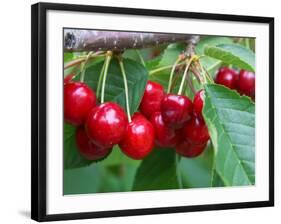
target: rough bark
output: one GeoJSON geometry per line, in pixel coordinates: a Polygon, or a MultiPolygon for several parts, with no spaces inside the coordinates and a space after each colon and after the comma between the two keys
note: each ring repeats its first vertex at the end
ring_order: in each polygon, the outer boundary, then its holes
{"type": "Polygon", "coordinates": [[[64,29],[64,52],[85,51],[104,51],[108,50],[119,51],[123,51],[127,49],[136,48],[145,48],[155,46],[159,44],[171,43],[176,42],[181,42],[194,45],[199,41],[199,36],[186,34],[167,34],[153,33],[131,32],[118,32],[104,31],[69,29],[64,29]]]}

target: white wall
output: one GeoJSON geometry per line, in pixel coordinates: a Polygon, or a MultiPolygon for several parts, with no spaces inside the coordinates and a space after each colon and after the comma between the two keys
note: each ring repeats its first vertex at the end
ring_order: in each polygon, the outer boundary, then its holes
{"type": "MultiPolygon", "coordinates": [[[[36,1],[18,1],[2,1],[0,17],[1,31],[0,36],[1,64],[0,75],[1,79],[0,88],[0,173],[0,223],[35,223],[29,219],[30,207],[30,4],[36,1]]],[[[229,223],[265,223],[271,220],[275,223],[281,210],[280,188],[281,184],[280,171],[280,136],[277,136],[280,132],[280,102],[277,97],[281,97],[280,78],[280,63],[276,63],[275,73],[276,93],[276,126],[275,130],[276,136],[276,204],[276,208],[266,208],[220,211],[203,212],[176,214],[99,219],[95,220],[73,221],[59,223],[120,223],[124,224],[135,223],[183,223],[229,223]]],[[[276,62],[280,62],[280,22],[281,18],[280,9],[277,5],[278,1],[253,1],[237,0],[231,1],[221,0],[189,1],[185,0],[159,1],[144,0],[140,1],[131,0],[98,0],[94,1],[86,0],[72,0],[64,1],[60,1],[66,3],[89,4],[115,6],[163,9],[203,12],[265,16],[275,17],[275,40],[276,62]]]]}

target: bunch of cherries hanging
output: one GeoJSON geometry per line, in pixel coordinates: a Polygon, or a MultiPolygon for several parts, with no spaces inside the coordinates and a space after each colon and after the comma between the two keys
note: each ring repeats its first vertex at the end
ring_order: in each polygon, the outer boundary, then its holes
{"type": "MultiPolygon", "coordinates": [[[[145,158],[153,149],[155,145],[158,148],[175,148],[176,152],[182,156],[187,157],[195,157],[201,154],[205,149],[210,137],[202,113],[204,94],[204,90],[198,91],[195,95],[193,101],[188,97],[182,94],[183,85],[185,81],[188,70],[194,58],[190,58],[186,61],[186,65],[179,90],[177,94],[171,93],[171,82],[169,84],[168,91],[166,94],[162,85],[152,81],[148,81],[139,107],[139,112],[135,112],[132,117],[130,115],[128,97],[128,90],[126,76],[124,66],[122,60],[119,61],[123,77],[126,94],[126,105],[127,115],[121,106],[114,102],[104,102],[104,90],[102,91],[101,104],[97,103],[96,94],[89,86],[82,81],[73,81],[73,75],[68,75],[64,80],[64,116],[65,122],[76,126],[76,144],[80,154],[89,160],[100,160],[108,156],[112,150],[113,146],[118,144],[123,153],[133,159],[139,160],[145,158]]],[[[244,79],[248,77],[243,70],[239,74],[228,68],[221,68],[218,73],[215,81],[230,88],[235,88],[238,86],[241,93],[254,97],[254,91],[245,92],[243,84],[238,85],[244,79]]],[[[105,83],[107,71],[110,60],[110,55],[106,60],[103,73],[103,84],[105,83]]],[[[171,81],[175,69],[178,63],[182,58],[174,64],[170,77],[171,81]]]]}

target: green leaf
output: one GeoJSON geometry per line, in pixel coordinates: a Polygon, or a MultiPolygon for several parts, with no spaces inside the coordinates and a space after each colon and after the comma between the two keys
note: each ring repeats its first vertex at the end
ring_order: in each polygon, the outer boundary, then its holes
{"type": "Polygon", "coordinates": [[[183,44],[171,44],[167,46],[167,47],[163,53],[163,54],[159,63],[157,67],[160,67],[169,65],[173,65],[178,58],[179,54],[180,54],[184,51],[185,47],[185,45],[183,44]]]}
{"type": "Polygon", "coordinates": [[[105,166],[101,163],[98,164],[101,172],[101,178],[99,179],[100,185],[99,189],[98,190],[99,193],[106,192],[126,192],[131,191],[135,175],[137,168],[136,166],[128,165],[120,164],[122,165],[109,166],[105,166]]]}
{"type": "Polygon", "coordinates": [[[162,54],[150,60],[145,61],[146,67],[149,71],[154,69],[157,68],[162,58],[162,54]]]}
{"type": "Polygon", "coordinates": [[[75,169],[65,170],[64,171],[63,175],[64,181],[63,185],[64,191],[64,195],[75,194],[80,194],[93,193],[97,192],[100,182],[99,183],[100,174],[99,170],[96,164],[92,164],[92,165],[85,167],[75,169]]]}
{"type": "Polygon", "coordinates": [[[203,113],[206,123],[208,127],[212,142],[214,146],[215,154],[215,165],[216,171],[226,186],[250,185],[255,183],[255,106],[249,97],[241,96],[236,92],[220,85],[208,84],[205,88],[205,103],[203,113]]]}
{"type": "Polygon", "coordinates": [[[238,67],[238,68],[247,70],[251,71],[255,71],[255,54],[250,50],[240,45],[236,44],[219,44],[221,45],[213,46],[206,46],[204,51],[205,55],[218,59],[224,62],[224,63],[233,65],[238,67]]]}
{"type": "Polygon", "coordinates": [[[221,187],[225,186],[222,179],[220,177],[216,171],[217,170],[213,170],[213,174],[211,182],[211,186],[214,187],[221,187]]]}
{"type": "Polygon", "coordinates": [[[205,150],[202,155],[199,156],[195,158],[189,158],[181,157],[180,163],[180,167],[181,175],[183,180],[183,184],[185,188],[194,188],[211,187],[212,172],[213,166],[213,151],[212,144],[209,144],[209,145],[205,150]]]}
{"type": "Polygon", "coordinates": [[[204,50],[206,46],[215,46],[221,44],[229,44],[233,43],[233,39],[228,37],[224,37],[208,36],[210,37],[206,37],[202,38],[196,46],[195,49],[196,54],[200,56],[203,55],[205,56],[199,59],[201,64],[208,72],[212,77],[214,77],[217,70],[222,63],[220,60],[204,55],[204,50]]]}
{"type": "Polygon", "coordinates": [[[155,149],[152,153],[143,160],[137,171],[133,187],[133,191],[151,190],[174,189],[180,188],[179,187],[177,176],[177,169],[176,164],[175,151],[171,149],[155,149]]]}
{"type": "Polygon", "coordinates": [[[64,63],[66,63],[74,59],[75,57],[74,53],[67,52],[65,53],[64,54],[64,63]]]}
{"type": "Polygon", "coordinates": [[[126,165],[138,166],[140,163],[140,161],[138,160],[134,160],[126,156],[120,149],[118,145],[115,145],[110,155],[104,160],[103,160],[102,164],[105,166],[111,166],[123,164],[123,165],[127,164],[126,165]]]}
{"type": "MultiPolygon", "coordinates": [[[[144,92],[144,91],[148,77],[148,73],[145,67],[141,65],[141,64],[130,59],[124,59],[124,65],[127,78],[129,95],[130,109],[130,113],[132,114],[137,110],[144,92]]],[[[113,59],[110,64],[107,77],[105,91],[105,101],[112,101],[117,103],[125,109],[126,105],[125,100],[125,92],[123,80],[119,64],[117,60],[113,59]]],[[[94,64],[86,68],[85,75],[85,82],[92,88],[96,91],[99,76],[103,65],[103,61],[94,64]]]]}
{"type": "Polygon", "coordinates": [[[75,127],[72,126],[67,124],[64,124],[64,168],[67,169],[77,168],[85,166],[88,166],[92,161],[87,160],[83,157],[82,157],[77,149],[75,139],[75,127]]]}
{"type": "MultiPolygon", "coordinates": [[[[215,46],[221,44],[229,44],[233,43],[233,39],[229,37],[210,36],[209,36],[207,37],[203,37],[196,46],[195,48],[196,54],[201,55],[203,55],[205,47],[210,46],[215,46]]],[[[215,60],[214,58],[213,60],[215,60]]]]}

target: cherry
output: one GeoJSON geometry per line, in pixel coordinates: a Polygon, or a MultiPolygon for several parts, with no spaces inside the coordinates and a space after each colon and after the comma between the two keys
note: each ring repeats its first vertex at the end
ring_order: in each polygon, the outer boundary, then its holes
{"type": "Polygon", "coordinates": [[[199,91],[195,94],[193,102],[193,110],[196,115],[203,119],[202,112],[203,107],[204,103],[203,99],[204,95],[204,91],[203,89],[199,91]]]}
{"type": "Polygon", "coordinates": [[[206,147],[207,143],[205,143],[198,145],[194,145],[192,144],[188,141],[184,141],[182,142],[176,146],[176,152],[181,155],[185,157],[196,157],[200,155],[204,150],[206,147]]]}
{"type": "Polygon", "coordinates": [[[64,85],[64,118],[66,122],[77,126],[83,124],[89,112],[96,104],[96,96],[94,91],[84,83],[80,82],[70,82],[64,85]]]}
{"type": "Polygon", "coordinates": [[[124,154],[125,154],[129,157],[137,160],[142,159],[148,155],[152,150],[154,145],[154,135],[155,137],[154,129],[152,125],[143,115],[139,113],[135,113],[132,118],[132,121],[127,125],[125,133],[123,138],[119,145],[124,154]]]}
{"type": "Polygon", "coordinates": [[[172,147],[176,145],[179,139],[179,136],[175,130],[168,127],[167,127],[163,121],[162,117],[161,112],[156,112],[151,116],[150,120],[154,128],[155,132],[155,144],[160,147],[172,147]]]}
{"type": "Polygon", "coordinates": [[[161,84],[152,81],[148,81],[146,86],[142,100],[140,106],[140,111],[149,119],[152,114],[153,113],[161,110],[160,109],[161,102],[164,96],[164,89],[161,84]]]}
{"type": "Polygon", "coordinates": [[[106,102],[92,109],[89,114],[85,124],[87,133],[90,139],[98,146],[108,148],[114,145],[119,143],[123,136],[127,123],[127,117],[124,111],[118,104],[111,102],[106,102]]]}
{"type": "Polygon", "coordinates": [[[182,127],[183,124],[191,118],[192,114],[193,107],[192,102],[188,97],[182,95],[168,94],[163,98],[161,105],[161,112],[163,120],[167,126],[177,128],[182,127]]]}
{"type": "Polygon", "coordinates": [[[64,84],[66,84],[70,82],[71,82],[71,81],[74,77],[76,75],[72,74],[70,74],[65,77],[64,78],[64,84]]]}
{"type": "Polygon", "coordinates": [[[182,134],[183,138],[188,141],[192,144],[200,145],[206,143],[209,139],[209,135],[207,126],[205,124],[204,120],[196,116],[193,116],[191,120],[185,124],[184,128],[183,126],[182,134]]]}
{"type": "Polygon", "coordinates": [[[218,85],[219,84],[223,85],[231,89],[235,89],[237,86],[238,79],[238,75],[236,71],[230,68],[226,67],[221,67],[223,68],[220,68],[216,76],[215,81],[218,85]]]}
{"type": "Polygon", "coordinates": [[[248,96],[253,97],[255,96],[255,74],[252,72],[244,70],[240,70],[239,77],[238,85],[238,89],[241,94],[244,94],[248,96]]]}
{"type": "Polygon", "coordinates": [[[112,150],[112,148],[106,148],[98,146],[92,142],[88,136],[87,135],[84,126],[81,126],[76,129],[76,136],[75,134],[76,139],[76,143],[80,153],[82,156],[89,160],[99,160],[107,156],[112,150]]]}

